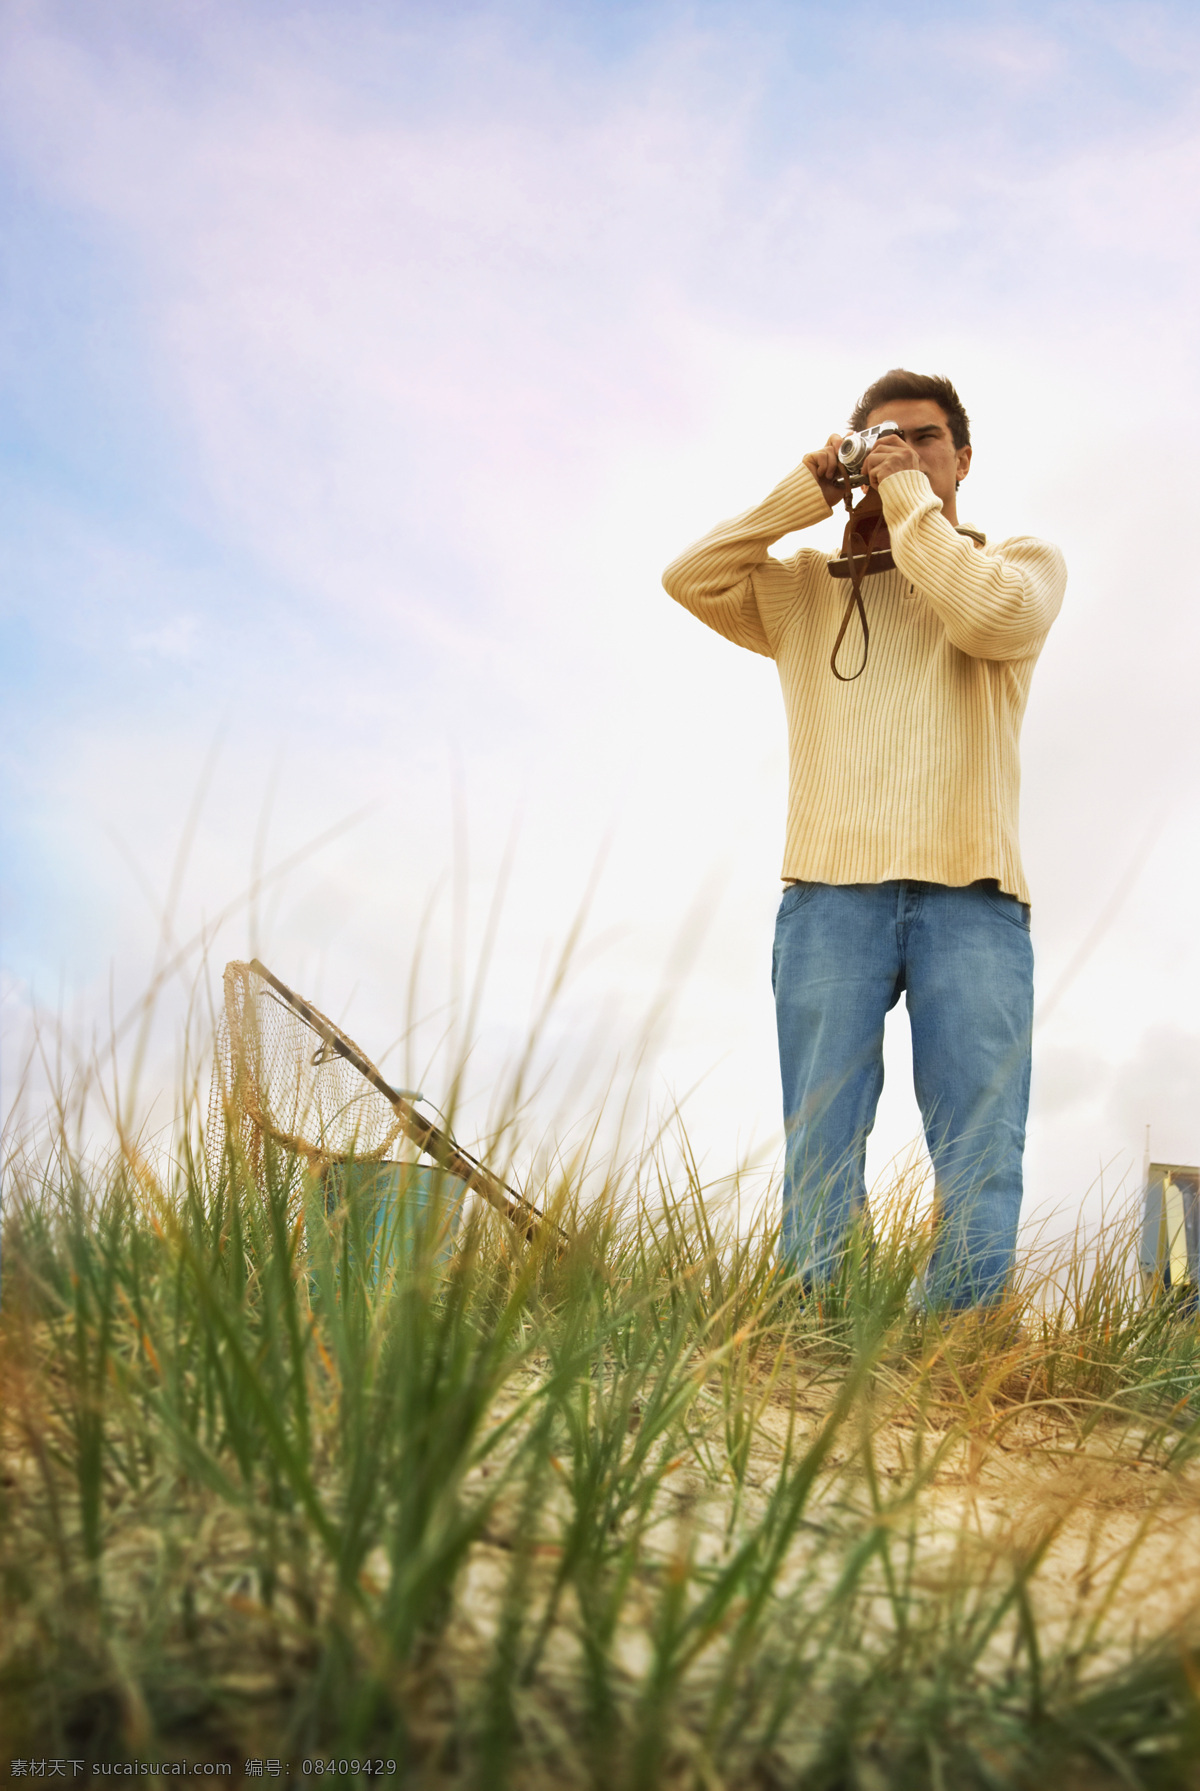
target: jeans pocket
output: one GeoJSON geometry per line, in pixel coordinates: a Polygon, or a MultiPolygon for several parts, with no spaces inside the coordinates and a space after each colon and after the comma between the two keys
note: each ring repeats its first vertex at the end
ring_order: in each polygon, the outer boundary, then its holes
{"type": "Polygon", "coordinates": [[[777,914],[777,920],[785,919],[810,900],[821,886],[817,882],[796,881],[788,884],[784,889],[777,914]]]}
{"type": "Polygon", "coordinates": [[[1030,931],[1030,907],[1018,898],[1000,889],[998,882],[993,879],[980,880],[977,885],[989,906],[1015,926],[1026,932],[1030,931]]]}

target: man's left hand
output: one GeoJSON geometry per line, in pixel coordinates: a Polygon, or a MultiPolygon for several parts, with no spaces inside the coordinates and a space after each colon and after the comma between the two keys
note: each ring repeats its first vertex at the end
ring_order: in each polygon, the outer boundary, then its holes
{"type": "Polygon", "coordinates": [[[882,437],[863,463],[863,471],[871,488],[877,489],[882,481],[892,474],[907,470],[920,470],[920,459],[915,449],[897,435],[887,435],[882,437]]]}

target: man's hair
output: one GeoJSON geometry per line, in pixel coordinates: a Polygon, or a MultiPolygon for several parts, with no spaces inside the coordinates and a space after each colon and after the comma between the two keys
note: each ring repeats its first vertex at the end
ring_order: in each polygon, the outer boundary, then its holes
{"type": "Polygon", "coordinates": [[[946,377],[920,374],[894,367],[877,380],[862,394],[851,415],[850,428],[857,431],[864,427],[871,412],[878,407],[899,400],[930,400],[938,404],[945,413],[955,449],[961,449],[970,443],[969,418],[952,383],[946,377]]]}

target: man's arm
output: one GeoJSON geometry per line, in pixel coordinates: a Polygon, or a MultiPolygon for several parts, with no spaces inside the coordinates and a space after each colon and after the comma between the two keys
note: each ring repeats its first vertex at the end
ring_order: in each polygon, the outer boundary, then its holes
{"type": "Polygon", "coordinates": [[[901,573],[920,590],[940,616],[952,645],[976,659],[1015,660],[1037,652],[1060,607],[1066,582],[1066,566],[1058,549],[1035,539],[1011,543],[1002,559],[978,549],[943,517],[941,504],[923,472],[908,468],[882,478],[879,488],[894,561],[901,573]]]}
{"type": "Polygon", "coordinates": [[[767,549],[780,537],[824,519],[832,512],[820,482],[827,448],[809,456],[760,505],[719,526],[677,558],[665,571],[662,581],[669,594],[700,619],[737,645],[773,657],[776,642],[775,607],[756,586],[763,571],[773,569],[783,576],[784,566],[769,560],[767,549]]]}

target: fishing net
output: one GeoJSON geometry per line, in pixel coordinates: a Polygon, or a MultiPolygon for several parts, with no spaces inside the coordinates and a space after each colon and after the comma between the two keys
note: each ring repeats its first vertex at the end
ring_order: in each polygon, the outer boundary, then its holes
{"type": "Polygon", "coordinates": [[[264,1193],[269,1162],[289,1164],[295,1174],[321,1175],[337,1162],[380,1162],[411,1146],[484,1197],[530,1237],[543,1217],[534,1206],[498,1178],[413,1106],[422,1097],[391,1087],[362,1050],[324,1014],[281,982],[257,960],[228,963],[224,973],[224,1006],[217,1030],[206,1146],[210,1174],[216,1184],[234,1161],[245,1166],[264,1193]]]}
{"type": "Polygon", "coordinates": [[[217,1164],[227,1159],[230,1147],[261,1177],[264,1138],[269,1139],[316,1171],[350,1157],[367,1161],[383,1159],[403,1134],[403,1121],[390,1101],[331,1042],[338,1029],[314,1008],[315,1025],[280,994],[251,963],[230,962],[224,972],[224,1005],[217,1033],[209,1117],[209,1156],[217,1164]]]}

